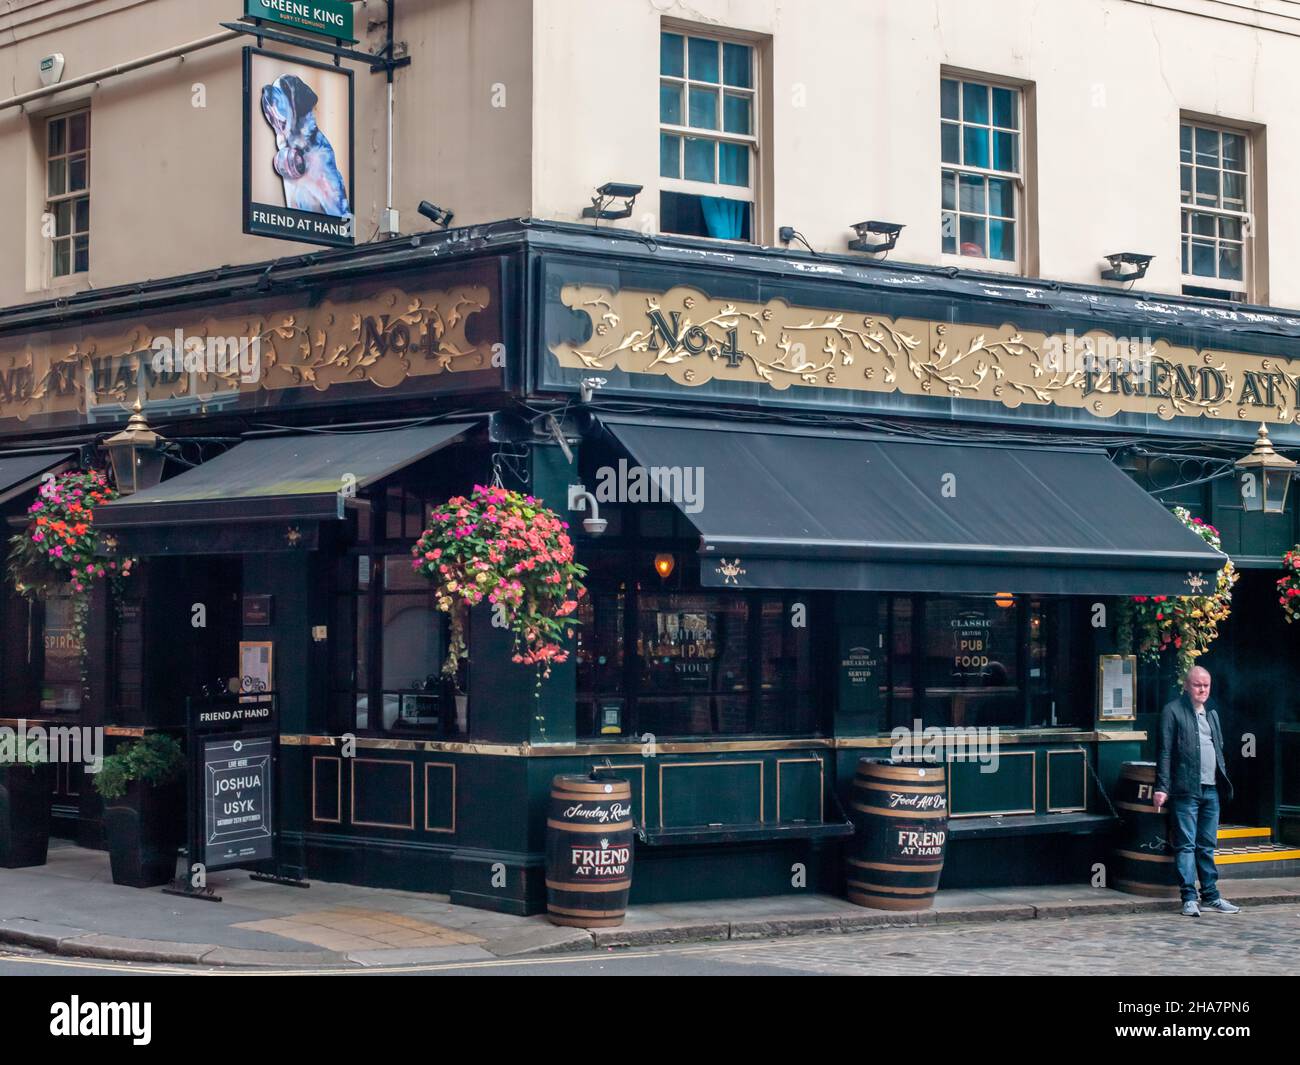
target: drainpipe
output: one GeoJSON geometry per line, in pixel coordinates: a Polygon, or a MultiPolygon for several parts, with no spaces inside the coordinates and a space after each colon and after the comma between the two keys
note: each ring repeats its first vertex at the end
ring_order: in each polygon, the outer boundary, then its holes
{"type": "Polygon", "coordinates": [[[13,107],[24,108],[27,103],[86,85],[98,82],[173,58],[183,59],[187,55],[242,36],[234,31],[227,30],[216,34],[67,81],[0,100],[0,111],[13,107]]]}

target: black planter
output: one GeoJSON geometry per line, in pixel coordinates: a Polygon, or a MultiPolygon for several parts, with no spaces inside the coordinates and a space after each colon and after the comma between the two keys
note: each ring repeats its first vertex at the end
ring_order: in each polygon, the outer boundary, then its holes
{"type": "Polygon", "coordinates": [[[181,784],[173,783],[156,788],[139,781],[131,781],[124,796],[105,802],[104,823],[111,864],[112,879],[115,884],[143,888],[164,885],[174,878],[178,849],[183,839],[184,798],[181,784]]]}
{"type": "Polygon", "coordinates": [[[0,867],[11,869],[43,865],[47,858],[50,829],[50,811],[55,778],[52,763],[35,767],[19,764],[0,768],[0,867]]]}

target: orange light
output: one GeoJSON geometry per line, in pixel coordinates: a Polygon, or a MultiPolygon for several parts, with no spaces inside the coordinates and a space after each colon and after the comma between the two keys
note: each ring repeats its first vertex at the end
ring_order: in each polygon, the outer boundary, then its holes
{"type": "Polygon", "coordinates": [[[994,600],[996,605],[1001,608],[1009,608],[1013,606],[1015,602],[1014,596],[1008,592],[1000,592],[995,595],[994,600]]]}
{"type": "Polygon", "coordinates": [[[669,553],[663,553],[655,556],[654,563],[654,567],[659,576],[663,579],[667,579],[673,572],[675,568],[675,559],[673,555],[669,553]]]}

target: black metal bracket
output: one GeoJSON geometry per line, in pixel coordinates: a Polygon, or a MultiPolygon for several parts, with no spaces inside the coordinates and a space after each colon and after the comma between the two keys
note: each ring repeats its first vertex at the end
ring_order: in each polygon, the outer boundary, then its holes
{"type": "Polygon", "coordinates": [[[257,38],[259,43],[264,39],[325,54],[335,58],[336,62],[340,59],[346,59],[369,66],[371,73],[384,73],[391,76],[392,71],[410,65],[411,56],[392,58],[393,44],[385,44],[384,53],[374,54],[334,45],[293,34],[269,29],[263,24],[254,25],[240,22],[221,22],[222,28],[257,38]]]}

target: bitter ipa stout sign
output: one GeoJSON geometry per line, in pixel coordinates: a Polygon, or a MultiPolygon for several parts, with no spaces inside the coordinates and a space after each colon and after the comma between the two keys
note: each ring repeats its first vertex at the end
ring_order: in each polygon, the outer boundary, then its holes
{"type": "Polygon", "coordinates": [[[269,737],[254,738],[213,738],[204,741],[202,763],[204,787],[204,860],[208,870],[252,863],[273,858],[272,769],[273,740],[269,737]]]}

